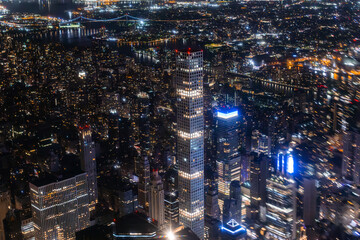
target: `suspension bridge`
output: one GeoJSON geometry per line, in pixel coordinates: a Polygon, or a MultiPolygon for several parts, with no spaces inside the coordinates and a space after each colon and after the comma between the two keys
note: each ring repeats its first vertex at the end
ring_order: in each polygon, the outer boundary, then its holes
{"type": "Polygon", "coordinates": [[[135,17],[127,14],[114,18],[108,19],[95,19],[82,16],[80,16],[70,20],[64,20],[60,22],[60,25],[64,24],[68,24],[82,22],[105,22],[124,21],[132,21],[137,22],[144,23],[148,21],[157,22],[193,22],[204,21],[208,20],[207,18],[195,19],[147,19],[135,17]]]}
{"type": "Polygon", "coordinates": [[[124,21],[134,21],[143,23],[149,20],[136,17],[127,14],[119,17],[108,19],[95,19],[82,16],[80,16],[70,20],[64,20],[60,22],[60,25],[71,24],[71,23],[82,22],[105,22],[124,21]]]}

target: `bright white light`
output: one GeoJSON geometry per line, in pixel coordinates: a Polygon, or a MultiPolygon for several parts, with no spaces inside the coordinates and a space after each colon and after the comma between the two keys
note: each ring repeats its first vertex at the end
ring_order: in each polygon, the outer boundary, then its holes
{"type": "Polygon", "coordinates": [[[288,155],[287,164],[287,171],[289,174],[293,174],[294,172],[294,162],[292,154],[290,154],[288,155]]]}
{"type": "Polygon", "coordinates": [[[346,61],[344,64],[347,66],[355,66],[355,64],[351,62],[346,61]]]}
{"type": "Polygon", "coordinates": [[[78,73],[78,77],[82,79],[86,77],[86,72],[85,71],[81,71],[78,73]]]}
{"type": "Polygon", "coordinates": [[[232,219],[226,224],[232,227],[236,227],[240,225],[239,224],[236,220],[232,219]]]}
{"type": "Polygon", "coordinates": [[[224,119],[228,119],[231,118],[236,117],[238,116],[238,112],[237,110],[232,112],[227,113],[217,112],[217,117],[224,119]]]}
{"type": "Polygon", "coordinates": [[[176,240],[175,234],[171,231],[169,231],[166,236],[168,239],[169,240],[176,240]]]}

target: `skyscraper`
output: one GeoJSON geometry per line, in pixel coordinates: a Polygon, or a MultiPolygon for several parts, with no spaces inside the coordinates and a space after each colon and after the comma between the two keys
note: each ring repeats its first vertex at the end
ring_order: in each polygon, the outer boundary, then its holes
{"type": "Polygon", "coordinates": [[[241,187],[239,181],[232,181],[230,185],[230,197],[227,199],[225,199],[224,206],[223,219],[223,223],[226,223],[232,219],[240,223],[241,223],[242,217],[242,211],[241,213],[242,207],[241,187]]]}
{"type": "Polygon", "coordinates": [[[360,184],[360,133],[359,129],[355,128],[353,128],[346,132],[345,133],[343,139],[343,152],[342,173],[343,177],[347,180],[352,182],[356,184],[360,184]]]}
{"type": "Polygon", "coordinates": [[[268,230],[267,235],[267,239],[280,239],[289,240],[296,239],[296,183],[292,178],[294,161],[291,152],[283,152],[278,154],[277,168],[276,173],[271,176],[266,182],[267,197],[266,204],[266,219],[267,223],[266,228],[268,230]]]}
{"type": "Polygon", "coordinates": [[[157,221],[157,225],[160,229],[161,228],[163,227],[165,222],[164,195],[164,189],[163,184],[161,178],[158,173],[158,171],[154,171],[153,174],[153,180],[151,185],[150,196],[150,203],[149,207],[150,217],[155,220],[157,221]]]}
{"type": "Polygon", "coordinates": [[[254,130],[253,132],[252,130],[251,143],[251,151],[254,152],[261,154],[261,153],[270,156],[271,154],[271,138],[268,136],[262,133],[258,130],[254,130]]]}
{"type": "Polygon", "coordinates": [[[315,224],[316,216],[318,211],[317,210],[317,197],[316,180],[314,179],[308,178],[304,178],[304,207],[303,216],[304,224],[307,226],[314,226],[315,224]]]}
{"type": "Polygon", "coordinates": [[[179,220],[181,224],[190,228],[202,240],[204,236],[204,136],[203,81],[203,52],[190,49],[182,51],[177,51],[176,58],[177,108],[177,162],[179,167],[178,174],[179,202],[179,220]]]}
{"type": "Polygon", "coordinates": [[[136,164],[136,173],[139,178],[138,191],[138,198],[139,204],[147,213],[149,209],[150,180],[150,165],[149,161],[150,151],[150,104],[149,95],[144,92],[140,92],[137,96],[136,114],[137,118],[137,124],[139,132],[139,139],[140,155],[137,159],[136,164]]]}
{"type": "Polygon", "coordinates": [[[35,233],[35,239],[48,240],[57,239],[61,240],[70,239],[75,239],[75,232],[86,228],[90,226],[89,197],[87,181],[88,177],[86,173],[79,173],[81,174],[65,175],[58,178],[51,175],[43,179],[39,179],[29,184],[30,188],[31,208],[33,218],[35,233]]]}
{"type": "Polygon", "coordinates": [[[258,218],[260,213],[262,213],[262,219],[265,220],[265,213],[266,189],[266,181],[268,177],[269,164],[269,160],[266,156],[262,155],[258,156],[256,153],[252,153],[253,157],[250,164],[251,165],[250,170],[250,188],[251,206],[253,213],[252,215],[256,218],[258,218]]]}
{"type": "Polygon", "coordinates": [[[95,206],[98,200],[97,179],[96,161],[95,154],[95,143],[92,141],[91,130],[90,126],[86,125],[86,126],[80,128],[80,135],[81,147],[80,151],[81,155],[80,159],[81,161],[81,168],[87,175],[87,179],[89,195],[89,200],[90,214],[94,214],[95,206]]]}
{"type": "Polygon", "coordinates": [[[238,151],[239,145],[238,129],[238,125],[239,117],[238,110],[225,108],[221,108],[217,113],[216,135],[217,141],[217,170],[219,178],[218,180],[219,202],[220,211],[223,213],[223,209],[224,201],[229,198],[230,192],[230,183],[233,181],[240,181],[240,155],[238,151]]]}
{"type": "Polygon", "coordinates": [[[151,147],[150,140],[150,117],[151,113],[150,109],[151,103],[149,94],[148,94],[144,92],[140,92],[137,96],[137,111],[138,119],[137,123],[139,131],[139,139],[140,147],[141,151],[147,153],[145,154],[150,155],[151,151],[150,152],[151,147]]]}
{"type": "Polygon", "coordinates": [[[175,193],[176,192],[169,192],[165,194],[165,201],[164,199],[165,207],[165,218],[166,224],[170,226],[170,229],[172,225],[177,225],[179,221],[179,204],[178,199],[175,193]]]}
{"type": "Polygon", "coordinates": [[[284,239],[288,240],[292,239],[296,239],[296,202],[295,183],[289,179],[280,176],[274,175],[267,181],[268,198],[267,201],[267,211],[266,215],[267,223],[266,227],[268,231],[269,239],[284,239]]]}
{"type": "Polygon", "coordinates": [[[218,194],[216,188],[212,186],[211,185],[206,194],[205,201],[205,209],[206,215],[210,216],[210,217],[215,219],[219,219],[220,215],[219,217],[220,212],[218,204],[218,194]]]}
{"type": "Polygon", "coordinates": [[[147,156],[144,151],[141,156],[140,155],[138,164],[139,163],[136,170],[137,170],[137,174],[139,178],[138,189],[138,198],[139,206],[143,208],[145,212],[148,212],[149,202],[150,179],[150,167],[148,159],[148,156],[147,156]]]}

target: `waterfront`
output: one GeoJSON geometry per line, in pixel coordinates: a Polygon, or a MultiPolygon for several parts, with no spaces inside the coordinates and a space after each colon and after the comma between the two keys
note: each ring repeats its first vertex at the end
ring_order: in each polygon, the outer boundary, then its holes
{"type": "Polygon", "coordinates": [[[32,2],[19,2],[9,3],[5,2],[1,4],[5,6],[12,12],[10,13],[30,13],[46,15],[68,19],[69,17],[67,11],[76,9],[77,8],[81,6],[81,5],[74,4],[71,0],[64,0],[61,2],[56,2],[39,0],[40,1],[32,2]]]}

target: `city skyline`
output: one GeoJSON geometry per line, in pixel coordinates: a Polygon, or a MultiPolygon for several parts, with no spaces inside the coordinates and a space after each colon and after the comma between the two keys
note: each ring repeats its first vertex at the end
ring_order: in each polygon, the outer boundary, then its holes
{"type": "Polygon", "coordinates": [[[58,239],[81,240],[155,239],[174,240],[356,240],[360,237],[360,3],[354,0],[288,1],[218,1],[64,0],[24,1],[2,0],[0,7],[0,240],[35,240],[58,239]]]}

